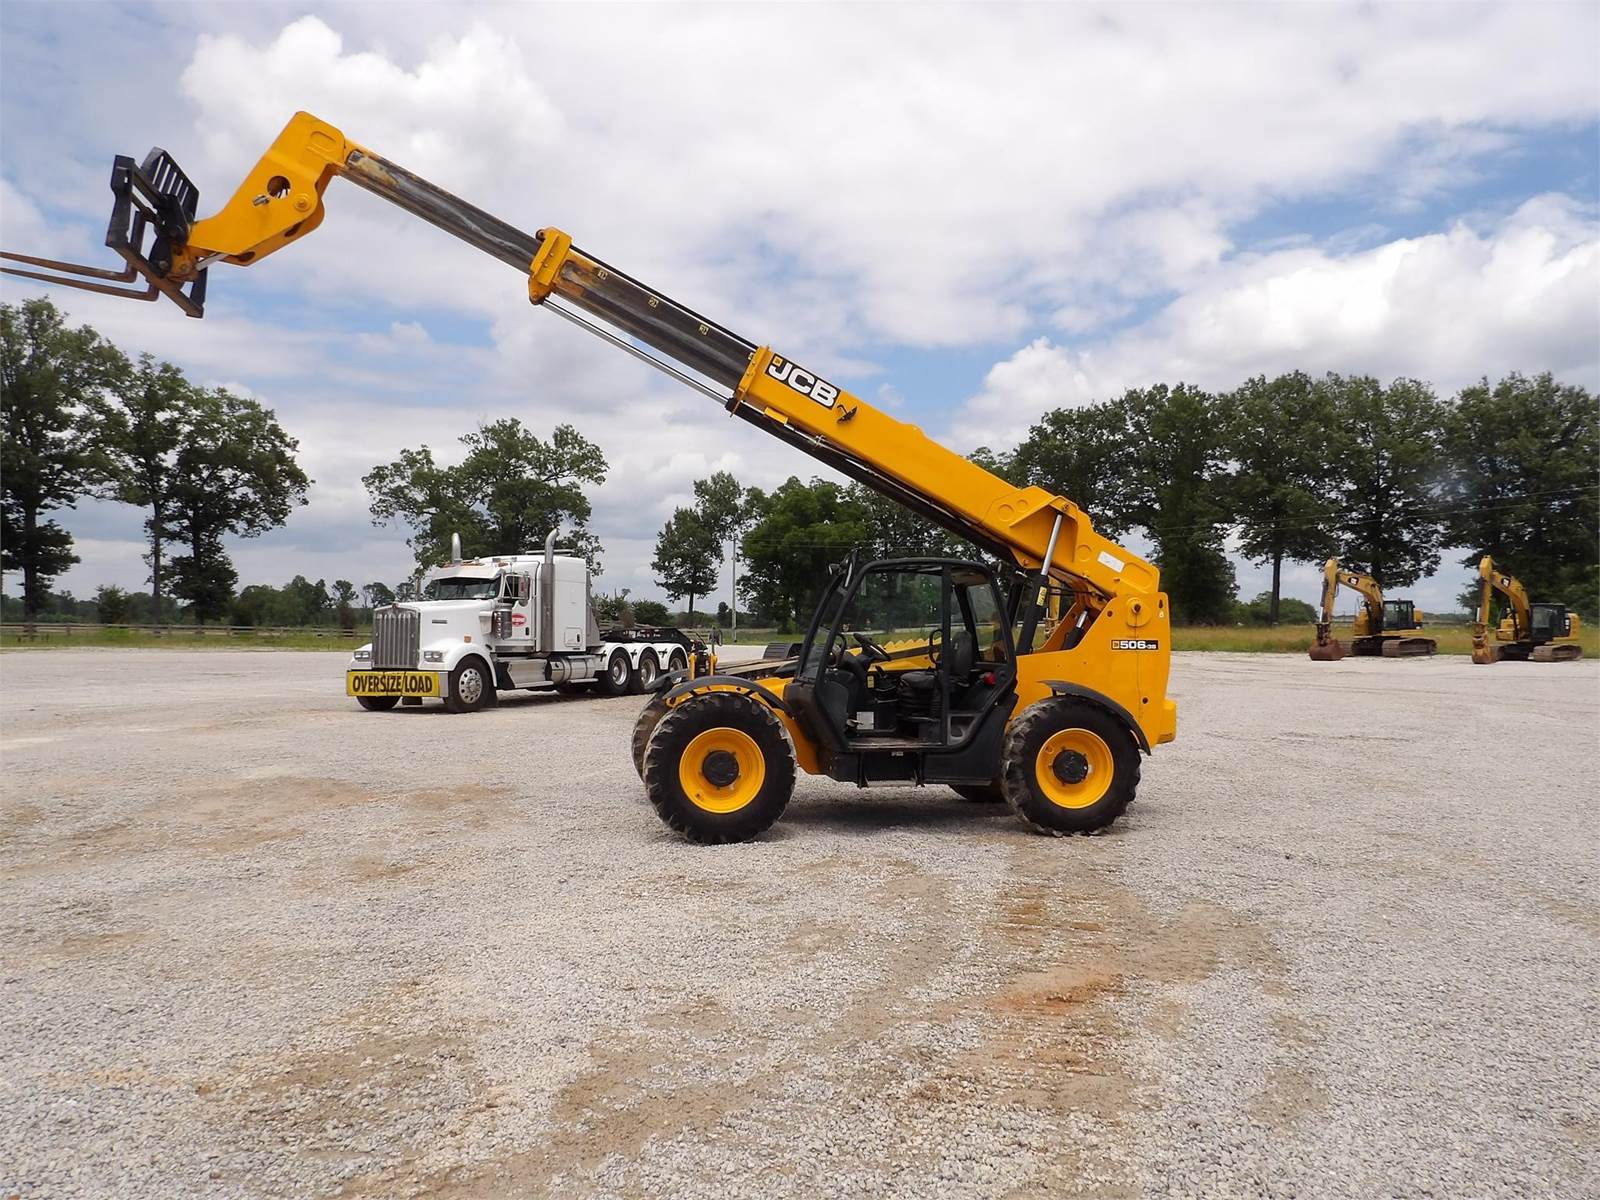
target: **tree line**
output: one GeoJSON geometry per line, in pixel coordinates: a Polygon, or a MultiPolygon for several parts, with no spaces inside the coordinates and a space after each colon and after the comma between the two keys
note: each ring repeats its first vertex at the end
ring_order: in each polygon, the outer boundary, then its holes
{"type": "MultiPolygon", "coordinates": [[[[1600,411],[1595,393],[1542,374],[1481,381],[1444,400],[1423,381],[1295,372],[1254,378],[1218,394],[1183,383],[1128,390],[1116,399],[1047,412],[1012,452],[978,449],[971,458],[1018,486],[1033,484],[1074,500],[1106,537],[1145,532],[1179,623],[1304,619],[1304,605],[1285,611],[1281,574],[1286,563],[1319,563],[1331,555],[1372,574],[1389,590],[1403,589],[1438,569],[1446,547],[1465,548],[1460,564],[1473,570],[1485,552],[1519,576],[1537,598],[1562,601],[1593,618],[1600,605],[1600,411]],[[1245,559],[1271,568],[1271,587],[1249,605],[1240,606],[1230,546],[1245,559]]],[[[657,584],[673,599],[705,596],[735,548],[744,567],[739,593],[763,622],[792,627],[806,619],[832,564],[858,545],[872,557],[976,552],[865,487],[792,477],[768,494],[721,473],[695,483],[695,504],[676,510],[659,533],[654,562],[657,584]]]]}
{"type": "Polygon", "coordinates": [[[86,498],[116,501],[142,509],[150,575],[149,613],[158,620],[175,599],[187,602],[189,614],[200,621],[221,619],[232,604],[238,574],[224,548],[224,536],[252,537],[283,525],[292,509],[303,504],[310,481],[296,462],[297,442],[285,433],[271,409],[225,388],[197,386],[176,367],[145,354],[132,359],[88,326],[72,327],[49,300],[37,299],[0,307],[0,568],[22,574],[22,613],[30,621],[49,608],[52,582],[79,560],[69,531],[52,515],[86,498]]]}

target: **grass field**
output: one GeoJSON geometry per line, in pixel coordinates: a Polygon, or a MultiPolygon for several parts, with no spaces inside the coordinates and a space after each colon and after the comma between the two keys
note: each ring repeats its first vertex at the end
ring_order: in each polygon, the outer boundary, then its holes
{"type": "Polygon", "coordinates": [[[192,628],[174,627],[173,632],[160,634],[139,630],[39,624],[35,634],[23,634],[7,629],[0,643],[4,650],[42,650],[91,647],[128,649],[229,650],[267,649],[286,650],[328,650],[351,649],[368,640],[369,634],[362,630],[347,638],[340,630],[245,633],[231,633],[222,628],[200,632],[192,628]]]}
{"type": "MultiPolygon", "coordinates": [[[[1176,651],[1283,652],[1305,653],[1314,639],[1313,629],[1307,625],[1268,627],[1236,626],[1206,626],[1174,627],[1172,648],[1176,651]]],[[[1471,654],[1470,628],[1464,625],[1430,627],[1424,630],[1425,635],[1436,640],[1439,654],[1471,654]]],[[[1581,630],[1580,641],[1586,657],[1600,657],[1600,630],[1592,627],[1581,630]]],[[[1348,645],[1349,627],[1336,625],[1334,635],[1348,645]]]]}
{"type": "MultiPolygon", "coordinates": [[[[143,631],[40,625],[35,637],[7,632],[0,644],[6,650],[42,650],[82,647],[226,650],[257,649],[331,651],[356,647],[369,637],[364,630],[346,638],[339,630],[247,633],[228,633],[221,628],[200,634],[190,628],[159,635],[143,631]]],[[[1305,653],[1314,637],[1310,626],[1269,627],[1235,626],[1198,626],[1173,628],[1174,651],[1216,651],[1258,653],[1305,653]]],[[[1426,630],[1438,643],[1440,654],[1470,654],[1470,632],[1466,626],[1439,626],[1426,630]]],[[[801,635],[779,635],[769,630],[741,634],[737,644],[760,645],[801,635]]],[[[1586,657],[1600,657],[1600,628],[1584,628],[1580,639],[1586,657]]],[[[1336,627],[1336,636],[1348,642],[1348,627],[1336,627]]]]}

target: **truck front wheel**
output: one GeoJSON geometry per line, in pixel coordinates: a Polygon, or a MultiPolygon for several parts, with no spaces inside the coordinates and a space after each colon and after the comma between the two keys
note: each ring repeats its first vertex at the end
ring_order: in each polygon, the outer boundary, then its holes
{"type": "Polygon", "coordinates": [[[399,704],[400,698],[396,696],[362,696],[357,698],[360,705],[364,710],[377,712],[391,710],[399,704]]]}
{"type": "Polygon", "coordinates": [[[464,658],[449,674],[444,704],[447,710],[454,713],[463,713],[476,711],[493,702],[495,694],[493,679],[482,659],[475,656],[464,658]]]}

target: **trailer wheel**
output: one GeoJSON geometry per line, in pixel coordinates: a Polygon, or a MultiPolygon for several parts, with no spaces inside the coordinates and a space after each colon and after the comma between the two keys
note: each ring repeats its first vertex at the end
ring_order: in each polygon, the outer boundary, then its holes
{"type": "Polygon", "coordinates": [[[689,698],[663,716],[649,739],[643,762],[646,792],[662,821],[694,842],[714,844],[749,840],[769,828],[784,811],[792,793],[795,774],[794,753],[775,715],[760,702],[732,692],[711,692],[689,698]]]}
{"type": "Polygon", "coordinates": [[[626,652],[619,649],[613,652],[604,672],[596,681],[596,688],[602,695],[610,697],[618,696],[628,693],[631,688],[633,672],[626,652]]]}
{"type": "Polygon", "coordinates": [[[447,710],[453,713],[464,713],[477,711],[494,702],[495,690],[493,677],[483,660],[474,654],[463,659],[449,674],[444,704],[447,710]]]}
{"type": "Polygon", "coordinates": [[[362,696],[357,698],[358,702],[364,710],[377,712],[393,710],[399,703],[401,697],[393,696],[362,696]]]}
{"type": "Polygon", "coordinates": [[[671,653],[668,665],[668,671],[673,672],[687,669],[687,660],[682,650],[676,650],[671,653]]]}
{"type": "Polygon", "coordinates": [[[639,664],[628,689],[630,694],[639,694],[652,691],[655,683],[660,674],[659,662],[653,650],[645,650],[641,656],[639,664]]]}
{"type": "Polygon", "coordinates": [[[1002,784],[1007,802],[1033,830],[1051,836],[1091,832],[1111,826],[1132,800],[1140,777],[1139,751],[1127,726],[1102,708],[1078,701],[1056,698],[1031,704],[1008,728],[1003,751],[1002,784]]]}
{"type": "Polygon", "coordinates": [[[670,710],[658,693],[642,710],[636,722],[632,737],[632,756],[634,765],[641,781],[644,777],[644,758],[649,741],[660,721],[670,710]]]}

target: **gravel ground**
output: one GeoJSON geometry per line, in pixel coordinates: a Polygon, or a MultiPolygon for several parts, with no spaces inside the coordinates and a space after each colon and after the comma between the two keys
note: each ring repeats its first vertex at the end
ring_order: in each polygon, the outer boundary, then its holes
{"type": "Polygon", "coordinates": [[[230,652],[12,652],[1,663],[5,1020],[0,1025],[0,1195],[34,1197],[964,1196],[1590,1196],[1600,1193],[1600,1026],[1596,1010],[1600,664],[1471,666],[1465,659],[1317,663],[1291,656],[1178,655],[1173,673],[1182,734],[1147,764],[1139,801],[1110,835],[1057,842],[1029,835],[1009,814],[932,789],[858,792],[803,778],[786,819],[757,844],[701,849],[674,839],[644,803],[625,748],[639,701],[520,696],[474,717],[429,708],[368,715],[339,695],[342,655],[230,652]]]}

